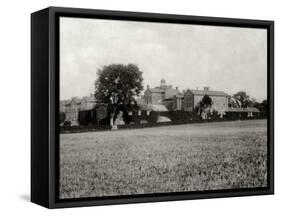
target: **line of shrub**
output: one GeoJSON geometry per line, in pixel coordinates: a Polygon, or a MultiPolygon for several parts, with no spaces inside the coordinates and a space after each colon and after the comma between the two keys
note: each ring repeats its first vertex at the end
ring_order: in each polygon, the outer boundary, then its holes
{"type": "MultiPolygon", "coordinates": [[[[259,114],[254,114],[253,117],[249,117],[248,113],[228,112],[221,118],[219,114],[215,112],[206,119],[201,119],[201,117],[195,113],[183,111],[178,111],[158,112],[152,111],[148,114],[146,111],[142,111],[140,114],[137,112],[131,114],[133,115],[126,115],[126,124],[122,125],[118,125],[119,129],[144,128],[149,127],[153,127],[182,124],[197,123],[211,122],[226,121],[241,120],[256,119],[265,118],[262,116],[257,115],[259,114]],[[158,116],[164,116],[170,119],[170,122],[157,122],[158,116]]],[[[93,112],[91,114],[84,112],[79,114],[79,120],[80,126],[74,126],[66,125],[60,127],[60,133],[66,133],[81,132],[94,131],[109,130],[111,129],[109,117],[99,122],[97,121],[93,112]]]]}

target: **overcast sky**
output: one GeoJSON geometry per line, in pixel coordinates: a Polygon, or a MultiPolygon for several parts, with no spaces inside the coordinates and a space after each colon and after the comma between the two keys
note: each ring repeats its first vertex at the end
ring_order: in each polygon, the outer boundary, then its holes
{"type": "Polygon", "coordinates": [[[107,20],[78,18],[60,18],[60,99],[68,99],[74,96],[79,97],[89,95],[93,88],[97,70],[104,65],[115,63],[127,64],[132,63],[137,64],[143,74],[144,86],[148,85],[152,87],[159,86],[160,81],[163,77],[168,85],[178,86],[180,90],[197,88],[201,89],[205,86],[209,86],[213,90],[220,90],[232,94],[240,90],[244,90],[252,97],[258,100],[266,99],[267,89],[267,33],[265,29],[238,28],[157,23],[107,20]]]}

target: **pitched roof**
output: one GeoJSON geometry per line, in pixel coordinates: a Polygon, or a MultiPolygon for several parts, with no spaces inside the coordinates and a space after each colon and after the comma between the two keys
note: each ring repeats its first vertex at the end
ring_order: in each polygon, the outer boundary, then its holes
{"type": "Polygon", "coordinates": [[[66,105],[70,104],[71,100],[61,100],[60,103],[60,105],[66,105]]]}
{"type": "Polygon", "coordinates": [[[73,97],[71,101],[72,102],[78,104],[80,104],[82,100],[82,99],[75,97],[73,97]]]}
{"type": "Polygon", "coordinates": [[[180,94],[179,90],[175,89],[171,87],[165,88],[164,88],[157,87],[153,88],[148,89],[153,93],[164,93],[165,95],[165,99],[171,98],[176,95],[180,94]]]}
{"type": "Polygon", "coordinates": [[[149,92],[150,91],[153,93],[164,93],[165,91],[165,90],[157,87],[155,88],[149,88],[149,92]]]}
{"type": "Polygon", "coordinates": [[[223,96],[228,97],[230,96],[226,93],[222,91],[218,91],[202,90],[190,90],[189,91],[193,93],[191,94],[198,95],[202,95],[217,96],[223,96]]]}
{"type": "Polygon", "coordinates": [[[168,109],[163,105],[157,104],[159,105],[149,104],[148,107],[148,109],[155,111],[168,111],[168,109]]]}
{"type": "Polygon", "coordinates": [[[158,104],[141,104],[140,106],[141,110],[157,111],[161,112],[165,111],[169,111],[168,110],[164,105],[158,104]]]}
{"type": "Polygon", "coordinates": [[[86,96],[81,99],[84,100],[87,102],[96,102],[96,101],[95,97],[91,96],[86,96]]]}
{"type": "Polygon", "coordinates": [[[183,98],[184,97],[182,93],[179,93],[175,95],[176,97],[183,98]]]}
{"type": "Polygon", "coordinates": [[[76,104],[80,104],[83,100],[87,102],[96,102],[96,101],[95,97],[91,96],[86,96],[82,98],[83,99],[76,97],[74,97],[70,100],[62,100],[60,101],[60,105],[70,105],[72,103],[76,104]]]}
{"type": "Polygon", "coordinates": [[[260,112],[257,108],[253,107],[242,108],[228,107],[228,111],[227,109],[226,112],[260,112]]]}
{"type": "Polygon", "coordinates": [[[170,89],[166,89],[165,94],[165,99],[167,99],[176,96],[174,95],[178,95],[180,93],[177,89],[169,88],[170,89]]]}

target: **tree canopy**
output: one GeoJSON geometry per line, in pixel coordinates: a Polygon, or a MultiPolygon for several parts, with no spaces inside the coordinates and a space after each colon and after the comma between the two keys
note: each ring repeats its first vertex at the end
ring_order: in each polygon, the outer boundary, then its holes
{"type": "Polygon", "coordinates": [[[207,95],[204,95],[200,102],[199,102],[195,108],[195,110],[197,113],[197,114],[201,116],[201,117],[206,115],[208,114],[210,109],[212,106],[213,102],[211,97],[207,95]]]}
{"type": "Polygon", "coordinates": [[[255,102],[253,106],[260,110],[261,116],[262,117],[267,117],[268,108],[268,104],[267,100],[263,100],[263,101],[259,103],[260,102],[255,102]]]}
{"type": "Polygon", "coordinates": [[[237,93],[233,95],[233,98],[239,102],[238,104],[241,106],[238,106],[244,108],[248,107],[252,107],[253,105],[253,101],[251,100],[249,95],[246,95],[248,94],[244,91],[241,91],[237,92],[237,93]]]}
{"type": "Polygon", "coordinates": [[[211,107],[213,103],[213,102],[210,96],[206,95],[204,95],[204,96],[200,102],[200,106],[204,108],[211,107]]]}
{"type": "Polygon", "coordinates": [[[142,73],[139,69],[137,65],[133,64],[124,65],[122,64],[112,64],[110,65],[104,66],[100,69],[98,69],[97,73],[98,77],[95,83],[95,96],[98,101],[108,105],[111,114],[114,119],[120,110],[128,111],[132,109],[137,106],[135,98],[140,95],[140,94],[143,89],[143,82],[142,73]]]}

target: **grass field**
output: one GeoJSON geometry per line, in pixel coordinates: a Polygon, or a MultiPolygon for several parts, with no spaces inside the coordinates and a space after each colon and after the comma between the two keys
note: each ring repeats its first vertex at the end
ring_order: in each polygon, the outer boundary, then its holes
{"type": "Polygon", "coordinates": [[[60,198],[74,198],[107,196],[152,193],[225,189],[240,188],[263,187],[267,186],[267,137],[266,120],[249,120],[228,122],[206,123],[151,128],[69,134],[60,134],[60,198]]]}

